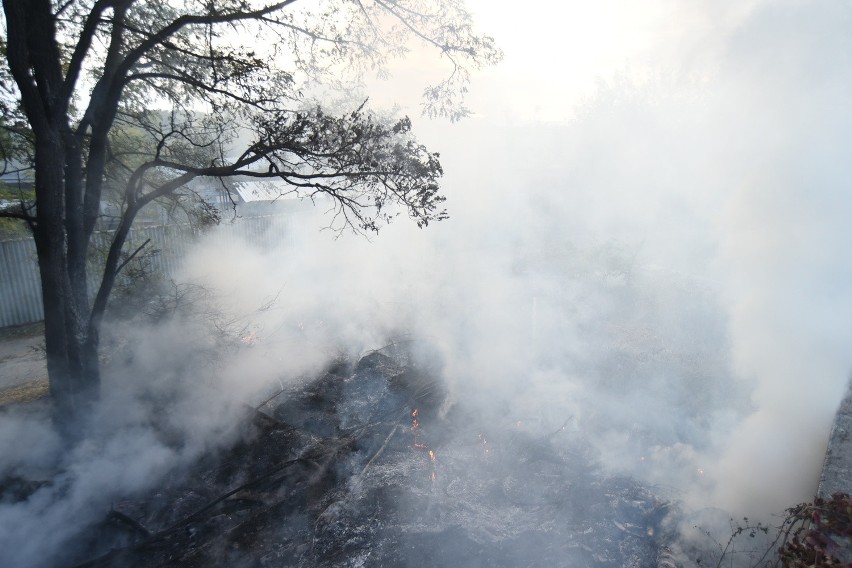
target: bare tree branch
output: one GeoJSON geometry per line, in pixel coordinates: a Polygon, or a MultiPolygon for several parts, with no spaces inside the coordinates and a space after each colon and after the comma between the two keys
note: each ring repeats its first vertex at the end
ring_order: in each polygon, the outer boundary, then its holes
{"type": "Polygon", "coordinates": [[[151,239],[149,238],[133,251],[121,264],[117,266],[116,271],[116,275],[130,262],[136,257],[139,252],[140,252],[150,243],[151,239]]]}

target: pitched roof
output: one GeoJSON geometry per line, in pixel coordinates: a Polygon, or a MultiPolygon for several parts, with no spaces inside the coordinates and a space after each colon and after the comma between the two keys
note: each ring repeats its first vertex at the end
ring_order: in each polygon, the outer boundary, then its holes
{"type": "Polygon", "coordinates": [[[235,184],[235,190],[244,202],[271,201],[286,199],[298,199],[295,193],[289,188],[279,182],[269,181],[253,181],[241,181],[235,184]]]}

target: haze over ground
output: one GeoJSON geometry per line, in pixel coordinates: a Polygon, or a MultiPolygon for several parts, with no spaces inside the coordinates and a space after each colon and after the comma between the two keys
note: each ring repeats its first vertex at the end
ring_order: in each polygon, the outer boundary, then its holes
{"type": "MultiPolygon", "coordinates": [[[[852,333],[849,243],[850,183],[850,92],[852,77],[849,6],[833,1],[670,2],[614,0],[594,3],[469,3],[481,27],[492,32],[506,53],[505,62],[476,76],[470,91],[474,118],[447,131],[442,125],[415,123],[422,137],[444,155],[455,221],[469,212],[496,232],[547,230],[579,239],[613,240],[636,250],[642,265],[662,267],[708,283],[718,294],[727,322],[734,371],[751,394],[752,414],[717,439],[719,455],[710,459],[720,504],[774,510],[810,496],[832,416],[848,380],[852,333]],[[518,216],[517,202],[532,209],[518,216]],[[513,212],[500,218],[501,204],[513,212]],[[488,175],[502,166],[498,180],[488,175]],[[530,135],[516,139],[518,128],[530,135]]],[[[402,109],[415,113],[417,90],[407,90],[408,79],[419,74],[405,61],[387,97],[410,102],[402,109]]]]}

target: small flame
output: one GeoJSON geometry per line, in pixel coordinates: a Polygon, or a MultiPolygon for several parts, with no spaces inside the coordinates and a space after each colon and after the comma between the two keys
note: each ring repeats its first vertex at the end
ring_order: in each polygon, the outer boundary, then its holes
{"type": "Polygon", "coordinates": [[[413,439],[412,443],[415,448],[424,449],[428,447],[420,441],[420,423],[417,417],[419,413],[418,409],[416,407],[412,412],[412,423],[411,428],[413,439]]]}
{"type": "MultiPolygon", "coordinates": [[[[426,444],[421,441],[420,436],[420,423],[418,419],[419,410],[416,408],[411,412],[412,420],[411,428],[413,440],[412,441],[413,447],[422,450],[428,450],[428,454],[430,461],[434,464],[436,461],[436,453],[426,444]]],[[[437,474],[433,467],[431,474],[431,478],[433,482],[437,479],[437,474]]]]}

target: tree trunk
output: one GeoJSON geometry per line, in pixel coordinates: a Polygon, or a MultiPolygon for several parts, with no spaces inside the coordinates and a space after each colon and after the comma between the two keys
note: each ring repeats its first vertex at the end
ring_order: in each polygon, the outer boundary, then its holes
{"type": "Polygon", "coordinates": [[[34,236],[37,250],[44,308],[46,358],[50,389],[54,410],[54,421],[62,432],[71,433],[86,420],[91,406],[98,398],[100,381],[98,369],[97,342],[96,334],[90,333],[89,322],[88,291],[84,272],[80,273],[79,260],[76,269],[69,253],[69,230],[82,221],[80,210],[68,210],[64,198],[68,174],[64,166],[64,149],[61,137],[55,132],[48,136],[43,136],[37,145],[35,174],[36,192],[38,199],[37,220],[34,236]]]}
{"type": "Polygon", "coordinates": [[[54,409],[54,422],[64,430],[79,425],[88,416],[91,405],[98,399],[100,382],[98,369],[97,342],[87,330],[88,316],[75,307],[63,258],[56,259],[57,250],[52,243],[47,243],[52,250],[46,253],[40,246],[39,256],[40,271],[45,312],[45,345],[50,391],[54,409]]]}
{"type": "Polygon", "coordinates": [[[83,225],[81,150],[78,142],[74,140],[67,113],[71,94],[65,87],[53,7],[49,0],[4,0],[3,8],[7,24],[6,55],[11,73],[21,93],[21,103],[33,132],[36,212],[33,234],[37,250],[45,316],[45,338],[48,375],[54,410],[54,421],[63,433],[73,434],[84,421],[99,392],[97,333],[91,333],[85,263],[89,236],[83,225]]]}

